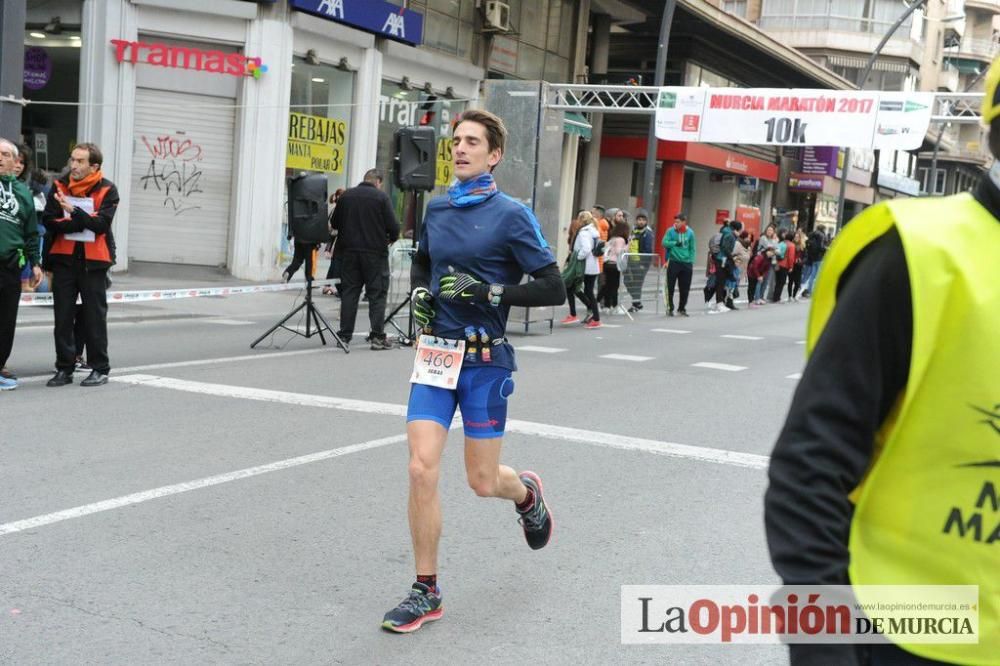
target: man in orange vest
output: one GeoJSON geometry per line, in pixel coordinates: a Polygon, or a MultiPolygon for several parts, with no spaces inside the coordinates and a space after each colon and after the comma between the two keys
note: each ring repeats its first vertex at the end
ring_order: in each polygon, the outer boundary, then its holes
{"type": "Polygon", "coordinates": [[[71,152],[70,173],[55,182],[43,214],[43,222],[52,239],[45,261],[45,268],[52,272],[57,373],[46,383],[50,388],[72,384],[76,358],[74,322],[77,315],[76,300],[81,299],[88,363],[92,370],[81,386],[99,386],[107,383],[110,370],[107,331],[107,296],[108,270],[113,263],[112,244],[109,240],[112,221],[120,200],[116,186],[102,175],[103,156],[99,148],[93,143],[81,143],[71,152]]]}

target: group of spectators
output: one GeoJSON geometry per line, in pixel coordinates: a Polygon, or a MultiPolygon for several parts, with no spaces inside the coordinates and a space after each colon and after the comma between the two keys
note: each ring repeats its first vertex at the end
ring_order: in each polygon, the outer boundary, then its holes
{"type": "Polygon", "coordinates": [[[99,386],[107,383],[110,370],[107,331],[107,289],[110,284],[108,273],[115,260],[115,245],[111,226],[119,201],[118,189],[102,174],[103,156],[96,144],[82,142],[74,148],[65,172],[50,183],[41,172],[31,168],[29,149],[0,138],[0,305],[0,390],[12,390],[18,387],[17,374],[6,365],[12,350],[21,290],[36,290],[47,280],[53,296],[56,373],[46,384],[51,388],[73,383],[74,370],[82,367],[91,371],[81,386],[99,386]]]}
{"type": "Polygon", "coordinates": [[[580,298],[588,312],[583,321],[584,328],[601,328],[601,309],[610,312],[620,309],[619,292],[623,280],[631,299],[629,312],[637,312],[642,309],[642,287],[653,258],[654,231],[648,226],[648,214],[643,209],[636,212],[634,225],[630,225],[628,212],[624,209],[595,206],[589,211],[580,211],[569,227],[567,240],[570,250],[562,272],[568,298],[569,315],[560,322],[567,325],[580,322],[577,312],[576,299],[580,298]]]}
{"type": "MultiPolygon", "coordinates": [[[[750,308],[809,296],[830,239],[822,230],[780,230],[772,223],[758,239],[737,220],[725,221],[706,243],[704,295],[707,313],[716,314],[738,309],[736,303],[744,284],[750,308]]],[[[600,328],[601,310],[613,311],[619,307],[618,292],[623,279],[632,301],[629,313],[641,310],[642,285],[651,263],[654,233],[649,227],[646,211],[637,212],[635,225],[630,227],[627,211],[611,208],[606,218],[602,207],[596,206],[590,211],[581,211],[570,227],[568,237],[570,252],[562,271],[569,302],[569,315],[560,323],[571,324],[579,322],[575,301],[579,297],[588,311],[583,323],[586,328],[600,328]]],[[[696,262],[700,253],[695,234],[685,215],[678,213],[662,239],[665,255],[667,316],[688,316],[688,301],[696,262]]]]}

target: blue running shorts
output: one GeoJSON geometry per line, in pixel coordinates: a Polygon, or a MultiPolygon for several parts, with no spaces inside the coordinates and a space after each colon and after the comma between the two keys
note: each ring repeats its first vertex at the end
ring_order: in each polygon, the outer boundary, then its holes
{"type": "Polygon", "coordinates": [[[407,421],[428,420],[436,422],[449,430],[457,406],[461,409],[463,424],[466,436],[470,438],[483,439],[503,437],[507,414],[508,399],[515,389],[511,370],[499,367],[475,366],[460,370],[457,389],[451,390],[419,384],[411,384],[411,391],[408,404],[407,421]]]}

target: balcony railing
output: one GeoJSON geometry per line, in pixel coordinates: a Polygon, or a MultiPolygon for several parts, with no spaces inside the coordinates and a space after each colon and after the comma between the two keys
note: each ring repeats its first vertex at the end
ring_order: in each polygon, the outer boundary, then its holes
{"type": "Polygon", "coordinates": [[[992,60],[1000,51],[1000,42],[996,38],[988,39],[963,37],[959,46],[947,49],[947,53],[953,53],[970,54],[985,59],[992,60]]]}
{"type": "MultiPolygon", "coordinates": [[[[895,21],[883,21],[873,19],[833,14],[827,15],[774,15],[762,16],[759,20],[760,27],[767,31],[827,31],[872,34],[882,37],[892,26],[895,21]]],[[[910,22],[908,21],[896,31],[891,39],[900,40],[909,40],[910,22]]]]}

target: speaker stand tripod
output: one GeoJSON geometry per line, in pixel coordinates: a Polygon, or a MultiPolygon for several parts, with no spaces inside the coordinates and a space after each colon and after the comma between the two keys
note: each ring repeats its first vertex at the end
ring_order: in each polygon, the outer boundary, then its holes
{"type": "MultiPolygon", "coordinates": [[[[313,281],[312,277],[307,277],[305,300],[251,344],[251,349],[280,328],[309,339],[315,335],[319,335],[323,345],[327,345],[324,330],[335,340],[337,345],[346,353],[350,352],[348,345],[338,335],[315,306],[312,297],[313,281]],[[306,313],[305,331],[290,327],[285,324],[304,309],[306,313]]],[[[307,268],[307,276],[312,274],[307,268]]]]}

